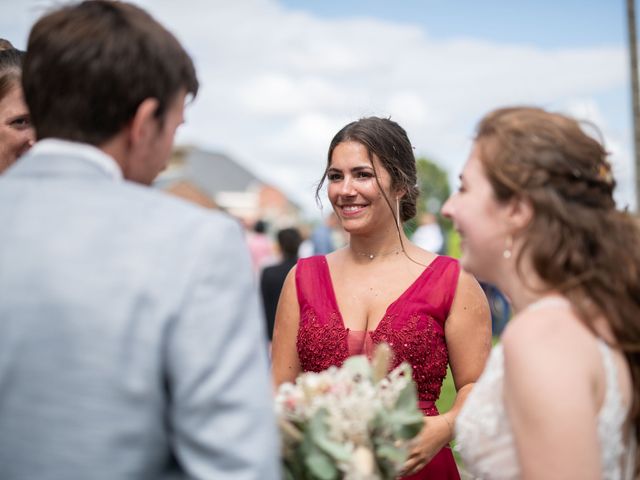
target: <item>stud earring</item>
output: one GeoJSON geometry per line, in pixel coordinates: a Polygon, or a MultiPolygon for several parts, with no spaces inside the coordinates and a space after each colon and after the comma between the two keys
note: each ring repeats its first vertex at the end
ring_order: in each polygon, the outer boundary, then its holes
{"type": "Polygon", "coordinates": [[[506,259],[510,259],[512,256],[513,238],[510,234],[506,238],[505,243],[505,247],[503,251],[503,258],[506,259]]]}

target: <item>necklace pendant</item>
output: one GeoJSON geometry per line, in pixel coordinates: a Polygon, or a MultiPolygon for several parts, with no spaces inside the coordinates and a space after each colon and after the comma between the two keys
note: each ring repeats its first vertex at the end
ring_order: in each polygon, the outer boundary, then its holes
{"type": "Polygon", "coordinates": [[[369,254],[368,256],[370,260],[373,260],[375,256],[374,254],[369,254]]]}

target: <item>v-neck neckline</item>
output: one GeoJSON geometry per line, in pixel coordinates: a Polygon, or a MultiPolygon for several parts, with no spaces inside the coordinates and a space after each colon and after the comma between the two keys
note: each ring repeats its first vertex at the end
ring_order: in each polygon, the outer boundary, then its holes
{"type": "Polygon", "coordinates": [[[331,274],[326,256],[323,256],[321,264],[323,265],[328,287],[328,291],[331,301],[340,321],[342,328],[347,331],[356,332],[361,332],[373,334],[380,328],[380,326],[388,316],[391,309],[414,289],[416,288],[422,278],[432,271],[432,268],[437,261],[441,258],[441,255],[437,255],[425,268],[417,278],[393,301],[387,306],[383,315],[379,320],[376,326],[373,330],[353,330],[346,327],[343,317],[338,304],[332,279],[331,274]]]}

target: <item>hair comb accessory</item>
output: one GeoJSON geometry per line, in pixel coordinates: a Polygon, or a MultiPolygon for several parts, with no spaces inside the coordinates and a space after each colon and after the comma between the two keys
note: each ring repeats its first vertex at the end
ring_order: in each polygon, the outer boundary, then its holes
{"type": "Polygon", "coordinates": [[[598,176],[599,180],[603,181],[608,184],[612,183],[613,179],[613,174],[612,176],[611,168],[606,162],[602,162],[598,167],[598,176]]]}

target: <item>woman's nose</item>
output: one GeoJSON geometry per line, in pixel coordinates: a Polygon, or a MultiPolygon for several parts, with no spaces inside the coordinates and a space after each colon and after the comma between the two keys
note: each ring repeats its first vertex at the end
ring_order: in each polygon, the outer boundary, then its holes
{"type": "Polygon", "coordinates": [[[445,202],[441,209],[441,214],[445,217],[451,219],[452,219],[454,213],[453,204],[453,196],[450,196],[445,202]]]}
{"type": "Polygon", "coordinates": [[[20,156],[23,154],[33,146],[35,142],[35,133],[33,128],[29,128],[28,130],[24,132],[24,137],[22,145],[17,155],[20,156]]]}
{"type": "Polygon", "coordinates": [[[356,194],[355,193],[354,184],[351,178],[345,177],[341,184],[340,193],[341,194],[347,196],[356,194]]]}
{"type": "Polygon", "coordinates": [[[32,127],[27,130],[27,140],[29,144],[29,146],[32,146],[35,142],[36,139],[35,134],[35,129],[32,127]]]}

